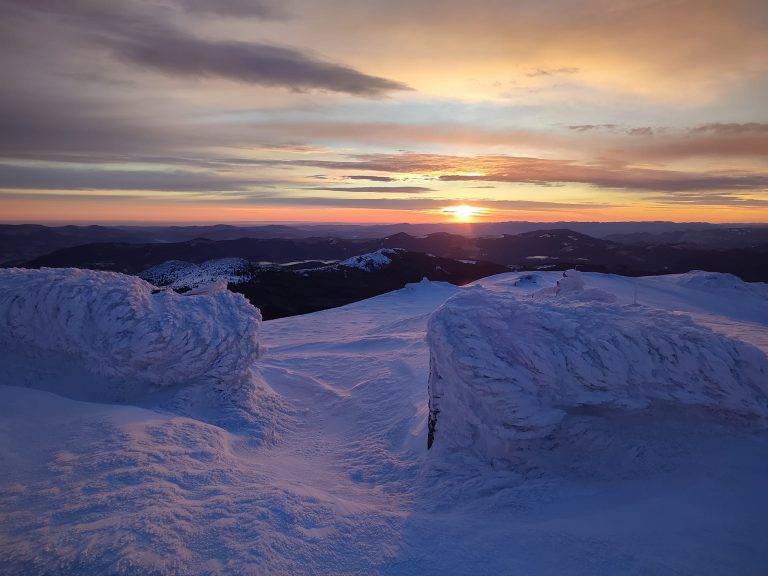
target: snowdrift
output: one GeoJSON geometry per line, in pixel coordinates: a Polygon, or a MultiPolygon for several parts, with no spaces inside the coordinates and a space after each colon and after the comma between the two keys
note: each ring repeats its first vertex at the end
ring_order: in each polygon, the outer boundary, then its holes
{"type": "Polygon", "coordinates": [[[745,282],[731,274],[695,270],[684,274],[671,275],[670,279],[678,286],[711,294],[716,296],[740,298],[768,299],[768,284],[757,282],[745,282]]]}
{"type": "Polygon", "coordinates": [[[552,433],[568,415],[590,409],[633,411],[663,406],[665,410],[680,411],[684,405],[764,421],[768,414],[768,360],[761,350],[698,325],[687,316],[641,306],[616,304],[610,292],[586,288],[580,274],[569,270],[557,284],[526,297],[494,292],[477,287],[452,298],[432,316],[427,333],[430,350],[429,403],[429,442],[448,450],[467,449],[489,458],[506,458],[514,452],[519,441],[541,439],[552,433]]]}
{"type": "Polygon", "coordinates": [[[255,371],[254,364],[259,355],[260,313],[243,296],[229,292],[223,283],[185,295],[158,289],[141,279],[116,273],[71,269],[0,269],[0,346],[3,350],[0,371],[0,384],[19,385],[47,389],[77,399],[146,404],[154,398],[164,406],[189,415],[201,412],[210,420],[256,424],[266,416],[260,412],[265,402],[274,408],[279,402],[255,371]]]}

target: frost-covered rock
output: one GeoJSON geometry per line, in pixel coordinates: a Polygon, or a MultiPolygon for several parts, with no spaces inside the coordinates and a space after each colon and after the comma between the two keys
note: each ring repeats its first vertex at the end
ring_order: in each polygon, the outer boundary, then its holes
{"type": "Polygon", "coordinates": [[[138,278],[116,273],[71,269],[0,269],[0,384],[21,385],[52,390],[60,394],[78,399],[146,404],[153,395],[161,397],[160,403],[186,415],[204,411],[208,420],[258,424],[262,419],[259,406],[278,403],[273,392],[261,381],[254,364],[259,355],[260,312],[241,295],[228,292],[223,285],[209,287],[193,295],[180,295],[170,290],[160,290],[138,278]],[[188,402],[178,402],[182,395],[188,402]]]}
{"type": "Polygon", "coordinates": [[[561,300],[580,301],[587,302],[591,301],[596,302],[616,302],[616,296],[604,290],[586,287],[585,281],[581,272],[571,269],[563,272],[562,277],[558,279],[554,286],[541,289],[534,294],[534,298],[540,299],[554,298],[561,300]]]}
{"type": "Polygon", "coordinates": [[[126,377],[159,386],[194,383],[202,379],[224,381],[247,370],[258,356],[260,313],[243,296],[223,291],[211,295],[185,296],[169,291],[157,291],[145,281],[122,274],[71,269],[51,269],[33,270],[12,269],[0,271],[0,340],[23,345],[40,353],[60,352],[76,357],[95,374],[111,377],[126,377]]]}
{"type": "Polygon", "coordinates": [[[430,442],[447,449],[468,449],[487,457],[507,457],[520,441],[543,438],[555,430],[568,415],[592,406],[614,410],[640,410],[659,404],[678,411],[684,406],[694,406],[764,420],[768,415],[768,360],[761,350],[695,324],[689,317],[656,309],[605,302],[604,295],[586,299],[582,278],[571,277],[548,293],[530,299],[473,288],[449,300],[431,319],[428,332],[430,350],[429,409],[430,442]]]}

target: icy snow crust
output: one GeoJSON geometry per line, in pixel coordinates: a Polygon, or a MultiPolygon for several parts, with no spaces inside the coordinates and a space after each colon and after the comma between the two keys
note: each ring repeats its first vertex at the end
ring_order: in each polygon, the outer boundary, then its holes
{"type": "MultiPolygon", "coordinates": [[[[428,575],[500,574],[605,575],[677,574],[687,576],[764,575],[768,559],[765,537],[768,514],[768,433],[759,416],[761,388],[750,393],[746,376],[765,364],[751,354],[768,354],[768,303],[763,286],[703,273],[644,278],[547,272],[502,274],[462,287],[426,281],[345,307],[262,323],[258,348],[237,338],[254,334],[253,311],[221,286],[192,295],[165,294],[139,280],[112,274],[46,270],[37,273],[0,271],[2,307],[0,358],[0,574],[48,575],[117,574],[227,575],[231,574],[428,575]],[[499,352],[467,386],[490,419],[498,417],[486,393],[498,390],[508,368],[525,384],[530,378],[511,351],[564,361],[534,345],[551,342],[533,313],[569,340],[556,343],[581,368],[538,395],[521,386],[519,405],[498,394],[522,427],[497,430],[475,416],[489,451],[463,446],[464,430],[452,440],[441,419],[449,416],[448,404],[438,416],[436,443],[427,451],[429,348],[425,339],[431,316],[451,298],[468,302],[450,321],[485,322],[499,344],[463,324],[437,344],[453,351],[499,352]],[[635,331],[682,359],[670,374],[696,374],[693,349],[675,333],[690,333],[708,348],[707,366],[718,371],[737,359],[746,363],[722,382],[687,381],[673,394],[662,384],[673,377],[651,371],[654,382],[613,380],[597,359],[613,363],[610,339],[631,333],[635,331]],[[172,370],[170,356],[199,367],[170,387],[151,374],[154,360],[172,370]],[[212,378],[182,332],[227,358],[212,378]],[[504,327],[504,308],[521,312],[508,319],[514,324],[523,319],[531,335],[504,327]],[[104,366],[88,348],[111,354],[120,370],[104,366]],[[30,321],[52,333],[41,336],[25,327],[30,321]],[[577,345],[596,352],[596,358],[577,355],[577,345]],[[707,407],[721,393],[727,407],[707,407]],[[97,342],[89,333],[126,344],[97,342]],[[163,325],[180,327],[164,337],[163,325]],[[124,327],[102,326],[110,318],[124,327]]],[[[647,368],[627,365],[631,359],[657,353],[635,347],[627,358],[618,357],[619,375],[639,375],[647,368]]],[[[440,355],[440,364],[458,372],[451,384],[461,385],[465,361],[440,355]]]]}
{"type": "Polygon", "coordinates": [[[516,441],[545,437],[569,414],[588,406],[610,409],[637,410],[656,405],[702,407],[765,420],[768,415],[768,358],[757,348],[695,324],[690,318],[647,307],[609,303],[616,298],[603,291],[586,288],[577,272],[571,271],[553,288],[541,290],[529,299],[495,293],[477,287],[449,300],[431,319],[428,332],[431,360],[429,387],[430,417],[436,443],[445,447],[473,450],[489,458],[503,457],[516,450],[516,441]]]}

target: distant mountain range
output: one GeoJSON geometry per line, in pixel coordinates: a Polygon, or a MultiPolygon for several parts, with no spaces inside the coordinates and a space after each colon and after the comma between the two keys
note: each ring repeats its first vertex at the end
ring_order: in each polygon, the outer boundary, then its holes
{"type": "Polygon", "coordinates": [[[693,244],[664,244],[634,245],[596,238],[567,229],[527,232],[522,234],[475,238],[445,233],[436,233],[421,237],[400,233],[379,239],[309,238],[244,238],[229,240],[196,239],[182,242],[145,244],[118,242],[103,242],[62,249],[24,263],[25,267],[75,267],[116,271],[135,274],[162,263],[174,260],[197,263],[224,258],[241,258],[251,262],[286,263],[309,260],[336,261],[386,248],[398,248],[454,260],[479,260],[523,270],[579,268],[585,270],[631,275],[644,275],[683,272],[694,269],[732,273],[748,281],[768,281],[768,243],[747,247],[719,249],[693,244]]]}
{"type": "Polygon", "coordinates": [[[630,244],[696,244],[718,249],[747,247],[767,242],[768,226],[748,225],[737,226],[701,223],[645,222],[518,222],[361,225],[321,224],[236,226],[232,225],[190,226],[60,226],[52,227],[32,224],[12,225],[0,225],[0,264],[20,264],[57,250],[90,243],[113,242],[146,244],[184,242],[200,238],[219,241],[245,238],[274,239],[337,238],[350,240],[384,238],[403,233],[417,238],[437,233],[445,233],[470,237],[495,237],[542,230],[567,229],[594,237],[607,239],[630,244]]]}
{"type": "Polygon", "coordinates": [[[321,237],[303,237],[301,229],[285,226],[242,228],[230,226],[145,228],[64,227],[58,229],[31,226],[13,229],[13,241],[29,243],[14,256],[42,249],[49,240],[77,243],[18,263],[25,267],[70,267],[113,271],[138,275],[156,285],[184,292],[215,281],[225,281],[231,290],[244,294],[268,319],[317,311],[350,303],[404,287],[423,278],[459,284],[511,270],[561,270],[570,268],[631,276],[686,272],[694,269],[732,273],[747,281],[768,281],[768,227],[727,228],[711,226],[703,229],[615,234],[600,239],[571,229],[543,229],[519,233],[475,237],[439,231],[422,236],[399,232],[381,238],[321,237]],[[168,240],[199,231],[219,239],[197,237],[178,241],[168,240]],[[265,236],[229,238],[244,231],[265,236]],[[82,243],[90,237],[99,237],[99,242],[82,243]],[[138,241],[151,235],[151,241],[138,241]]]}
{"type": "Polygon", "coordinates": [[[677,230],[659,233],[639,232],[616,234],[608,235],[606,239],[629,245],[646,246],[670,245],[679,246],[696,246],[716,249],[747,248],[757,247],[768,244],[768,227],[746,227],[742,228],[728,227],[716,227],[703,229],[677,230]]]}

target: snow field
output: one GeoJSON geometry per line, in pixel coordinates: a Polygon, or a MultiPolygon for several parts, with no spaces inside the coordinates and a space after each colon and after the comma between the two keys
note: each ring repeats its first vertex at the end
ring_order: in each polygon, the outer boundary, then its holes
{"type": "Polygon", "coordinates": [[[701,272],[649,279],[587,274],[564,281],[561,272],[511,273],[485,279],[463,288],[428,281],[341,308],[253,325],[254,311],[241,308],[241,298],[222,290],[196,295],[165,294],[135,278],[71,271],[37,272],[47,280],[1,276],[0,435],[0,573],[47,574],[410,574],[681,574],[686,575],[763,574],[768,561],[764,540],[768,510],[768,437],[759,419],[761,386],[749,388],[768,351],[768,304],[763,287],[701,272]],[[457,404],[478,428],[481,450],[462,444],[467,430],[447,431],[439,413],[435,445],[426,450],[430,354],[455,373],[451,384],[474,392],[482,413],[457,404]],[[575,368],[561,382],[550,373],[527,370],[533,360],[564,362],[545,346],[556,345],[575,368]],[[659,349],[630,348],[616,360],[618,380],[604,367],[635,333],[659,349]],[[180,377],[174,386],[164,386],[147,364],[157,359],[180,377]],[[495,355],[487,371],[468,360],[441,354],[446,351],[495,355]],[[457,327],[427,346],[427,327],[430,322],[457,327]],[[695,370],[696,349],[680,333],[707,349],[708,369],[695,370]],[[125,356],[139,334],[157,344],[125,356]],[[122,342],[125,347],[89,340],[91,333],[122,342]],[[101,366],[102,353],[112,355],[119,370],[101,366]],[[660,355],[677,354],[680,361],[670,369],[660,355]],[[746,362],[750,369],[729,371],[730,362],[746,362]],[[204,371],[207,353],[214,358],[210,375],[204,371]],[[510,376],[515,375],[516,394],[507,394],[510,376]],[[504,427],[510,414],[521,428],[504,427]],[[721,395],[726,409],[711,408],[721,395]],[[489,392],[503,402],[498,413],[489,392]],[[98,355],[79,349],[99,345],[98,355]]]}

